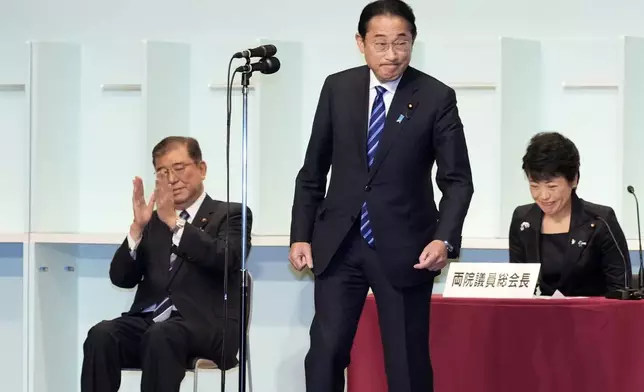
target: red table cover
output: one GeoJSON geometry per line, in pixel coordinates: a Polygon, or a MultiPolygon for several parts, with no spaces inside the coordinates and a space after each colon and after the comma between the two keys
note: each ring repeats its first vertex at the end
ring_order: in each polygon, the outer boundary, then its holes
{"type": "MultiPolygon", "coordinates": [[[[644,391],[644,301],[619,301],[600,298],[536,299],[474,299],[444,298],[435,294],[431,300],[430,347],[434,372],[435,392],[599,392],[644,391]]],[[[351,363],[348,369],[348,392],[388,392],[377,311],[374,297],[370,295],[367,299],[359,324],[351,355],[351,363]]]]}

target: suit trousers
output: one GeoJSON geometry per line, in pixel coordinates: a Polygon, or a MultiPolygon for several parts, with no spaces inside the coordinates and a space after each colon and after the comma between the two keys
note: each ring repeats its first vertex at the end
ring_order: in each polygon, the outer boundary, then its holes
{"type": "Polygon", "coordinates": [[[395,288],[389,281],[377,253],[360,235],[358,223],[352,229],[325,271],[316,277],[314,291],[315,313],[310,330],[310,348],[305,359],[306,392],[344,392],[345,380],[344,371],[350,362],[350,354],[359,319],[370,286],[375,297],[378,310],[389,392],[433,392],[433,374],[429,351],[429,332],[430,304],[433,282],[404,289],[395,288]]]}
{"type": "Polygon", "coordinates": [[[155,324],[148,314],[125,315],[112,320],[102,321],[90,329],[83,346],[84,356],[81,377],[81,392],[118,392],[121,382],[121,370],[125,368],[140,368],[142,372],[141,385],[141,392],[179,392],[181,383],[192,359],[198,356],[212,359],[219,364],[220,357],[213,358],[221,349],[221,336],[214,331],[196,327],[182,318],[177,312],[173,312],[169,319],[155,324]]]}

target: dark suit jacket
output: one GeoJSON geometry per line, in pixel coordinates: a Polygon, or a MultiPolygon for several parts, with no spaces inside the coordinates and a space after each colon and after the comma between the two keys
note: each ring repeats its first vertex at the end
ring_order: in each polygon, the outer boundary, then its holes
{"type": "MultiPolygon", "coordinates": [[[[206,196],[192,223],[185,225],[179,246],[174,250],[177,255],[172,271],[169,270],[172,242],[172,232],[158,217],[156,210],[145,229],[134,260],[130,255],[127,238],[116,251],[110,266],[109,276],[113,284],[122,288],[133,288],[138,285],[134,301],[128,314],[138,313],[150,306],[160,302],[169,295],[173,303],[186,321],[206,328],[215,333],[219,331],[223,321],[223,289],[226,221],[227,207],[226,202],[216,201],[206,196]]],[[[230,243],[228,286],[228,320],[238,320],[240,303],[240,278],[242,221],[242,211],[241,204],[231,202],[229,239],[230,243]]],[[[252,216],[250,209],[247,209],[247,225],[248,251],[250,251],[252,216]]],[[[236,348],[230,354],[236,355],[236,348]]]]}
{"type": "MultiPolygon", "coordinates": [[[[572,201],[572,212],[569,236],[569,246],[565,256],[564,264],[559,281],[553,284],[540,280],[539,286],[543,295],[552,295],[557,289],[566,296],[603,296],[609,291],[625,288],[625,277],[630,287],[632,279],[631,263],[626,239],[612,208],[584,201],[573,194],[572,201]]],[[[541,229],[543,214],[540,208],[534,203],[517,207],[514,211],[509,231],[509,248],[510,262],[517,263],[542,262],[541,249],[541,229]]]]}
{"type": "Polygon", "coordinates": [[[366,157],[366,138],[368,127],[370,70],[366,65],[327,76],[322,88],[303,165],[297,176],[292,214],[291,242],[311,242],[313,254],[314,272],[317,276],[323,272],[356,219],[360,216],[361,205],[366,199],[378,253],[393,284],[399,286],[413,285],[433,279],[437,273],[413,269],[425,245],[435,239],[447,241],[456,249],[451,256],[457,256],[460,247],[462,227],[473,192],[470,164],[462,125],[458,112],[454,90],[430,76],[410,67],[403,74],[388,112],[373,166],[369,170],[366,157]],[[436,208],[431,178],[432,165],[438,163],[437,183],[442,192],[440,207],[436,208]],[[326,193],[326,177],[332,165],[331,179],[326,193]],[[406,116],[401,123],[396,122],[400,114],[406,116]]]}

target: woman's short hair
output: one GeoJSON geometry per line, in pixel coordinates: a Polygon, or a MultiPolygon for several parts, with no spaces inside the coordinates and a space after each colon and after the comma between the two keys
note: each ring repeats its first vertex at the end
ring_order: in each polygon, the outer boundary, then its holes
{"type": "Polygon", "coordinates": [[[577,148],[573,142],[561,134],[556,132],[543,132],[537,134],[532,137],[527,147],[523,160],[522,169],[530,180],[535,181],[546,181],[558,177],[564,177],[570,182],[574,181],[579,175],[580,161],[580,156],[577,148]]]}

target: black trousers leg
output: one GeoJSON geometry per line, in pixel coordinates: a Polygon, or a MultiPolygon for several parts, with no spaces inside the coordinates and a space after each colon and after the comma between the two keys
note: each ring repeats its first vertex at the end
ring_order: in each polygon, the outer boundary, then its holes
{"type": "Polygon", "coordinates": [[[433,287],[433,282],[409,288],[399,289],[391,285],[374,251],[368,248],[363,252],[368,255],[365,264],[365,271],[375,297],[377,305],[389,391],[402,392],[433,392],[433,372],[430,359],[429,339],[430,300],[433,287]]]}
{"type": "Polygon", "coordinates": [[[150,321],[142,317],[132,316],[125,316],[110,320],[100,322],[90,329],[83,346],[84,355],[81,373],[81,392],[118,392],[121,382],[121,368],[137,367],[140,361],[139,348],[140,339],[150,325],[150,321]]]}
{"type": "Polygon", "coordinates": [[[179,392],[181,383],[184,377],[189,358],[190,332],[185,323],[179,318],[171,318],[163,322],[152,324],[143,336],[141,344],[141,353],[142,357],[141,366],[142,371],[141,386],[141,392],[179,392]]]}
{"type": "MultiPolygon", "coordinates": [[[[116,319],[102,322],[91,328],[83,347],[84,355],[81,376],[81,392],[118,392],[121,382],[121,369],[126,368],[142,368],[141,386],[141,392],[178,392],[190,360],[196,357],[210,358],[220,365],[220,354],[224,337],[219,332],[221,327],[210,327],[187,322],[175,312],[169,319],[163,322],[155,323],[145,315],[120,317],[116,319]]],[[[236,353],[238,334],[236,321],[231,321],[226,334],[228,361],[232,361],[236,353]]]]}
{"type": "Polygon", "coordinates": [[[359,252],[358,242],[362,240],[357,234],[349,237],[337,255],[322,275],[316,277],[314,291],[315,313],[310,330],[310,348],[305,358],[306,392],[343,392],[345,383],[344,369],[349,365],[352,344],[368,290],[368,284],[363,274],[361,265],[363,260],[359,252]]]}
{"type": "MultiPolygon", "coordinates": [[[[187,321],[177,314],[165,321],[152,324],[143,335],[141,346],[141,367],[142,371],[141,392],[179,392],[181,384],[190,361],[196,357],[202,357],[212,359],[218,364],[222,341],[221,328],[214,330],[210,327],[195,324],[187,321]]],[[[227,338],[238,336],[237,332],[230,325],[227,329],[227,338]]],[[[232,347],[232,342],[228,341],[227,347],[232,347]]]]}

